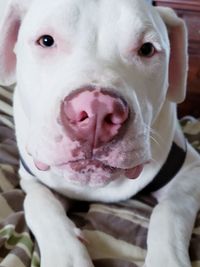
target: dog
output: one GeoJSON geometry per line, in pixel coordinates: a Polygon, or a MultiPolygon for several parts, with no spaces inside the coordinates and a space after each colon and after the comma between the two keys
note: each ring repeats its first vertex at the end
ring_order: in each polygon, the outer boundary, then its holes
{"type": "Polygon", "coordinates": [[[127,199],[141,191],[151,192],[158,202],[151,216],[147,241],[148,249],[145,263],[145,267],[191,267],[188,251],[188,247],[193,226],[200,203],[200,157],[185,140],[179,126],[176,113],[176,104],[182,101],[185,96],[188,64],[187,51],[187,32],[184,22],[170,8],[154,7],[141,0],[60,0],[54,1],[40,0],[10,0],[1,23],[0,56],[0,76],[1,84],[8,85],[16,83],[14,95],[14,114],[17,141],[21,159],[19,173],[21,177],[21,186],[26,193],[24,208],[27,223],[38,241],[40,250],[42,267],[92,267],[93,265],[85,246],[81,232],[66,215],[69,199],[92,201],[100,201],[110,203],[127,199]],[[62,203],[54,192],[66,197],[66,202],[62,203]],[[42,234],[47,231],[48,238],[42,234]]]}

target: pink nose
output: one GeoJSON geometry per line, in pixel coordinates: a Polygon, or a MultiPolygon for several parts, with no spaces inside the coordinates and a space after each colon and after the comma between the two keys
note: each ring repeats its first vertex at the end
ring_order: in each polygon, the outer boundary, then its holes
{"type": "Polygon", "coordinates": [[[61,106],[61,123],[64,127],[67,133],[72,140],[82,141],[87,142],[94,148],[98,147],[103,144],[110,141],[117,135],[127,119],[129,114],[129,110],[127,105],[125,101],[120,97],[115,94],[102,89],[96,89],[87,88],[74,92],[65,98],[61,106]]]}

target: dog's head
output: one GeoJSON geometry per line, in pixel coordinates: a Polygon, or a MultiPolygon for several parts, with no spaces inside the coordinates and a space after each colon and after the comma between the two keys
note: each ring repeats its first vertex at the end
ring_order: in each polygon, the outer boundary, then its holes
{"type": "Polygon", "coordinates": [[[155,8],[140,0],[60,0],[54,1],[42,0],[12,0],[9,4],[0,29],[1,34],[0,43],[0,80],[6,85],[17,81],[17,87],[16,94],[27,121],[25,145],[30,156],[41,173],[51,171],[73,182],[95,186],[103,186],[121,175],[130,178],[137,178],[142,170],[145,163],[149,161],[151,157],[150,132],[152,124],[156,119],[165,101],[179,102],[184,98],[187,66],[187,58],[186,31],[183,21],[177,17],[171,9],[155,8]]]}

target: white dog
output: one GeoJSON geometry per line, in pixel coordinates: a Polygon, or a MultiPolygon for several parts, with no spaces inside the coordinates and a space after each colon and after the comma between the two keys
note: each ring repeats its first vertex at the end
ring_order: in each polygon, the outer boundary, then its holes
{"type": "Polygon", "coordinates": [[[184,100],[187,74],[187,36],[184,24],[170,8],[154,8],[142,0],[11,0],[8,5],[0,31],[0,75],[1,83],[10,84],[17,81],[14,97],[14,111],[17,140],[21,156],[21,185],[27,194],[25,201],[25,211],[27,223],[35,235],[40,247],[42,267],[89,267],[93,266],[85,247],[77,237],[80,233],[66,216],[64,207],[50,189],[70,198],[82,200],[110,202],[124,200],[144,189],[153,192],[159,203],[154,210],[151,217],[148,235],[148,249],[145,265],[149,267],[187,267],[191,266],[188,254],[188,246],[196,214],[200,204],[200,157],[185,141],[177,123],[176,103],[184,100]],[[48,232],[48,238],[42,234],[48,232]]]}

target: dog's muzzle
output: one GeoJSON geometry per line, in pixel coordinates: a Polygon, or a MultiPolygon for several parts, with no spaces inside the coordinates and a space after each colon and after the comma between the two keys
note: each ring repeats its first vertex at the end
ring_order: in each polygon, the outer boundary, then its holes
{"type": "MultiPolygon", "coordinates": [[[[95,181],[94,184],[99,180],[99,184],[105,184],[119,176],[124,175],[129,178],[133,179],[138,177],[142,171],[145,163],[142,159],[136,160],[132,163],[128,162],[128,157],[125,152],[121,160],[118,153],[120,152],[119,145],[127,134],[127,129],[129,124],[131,111],[125,99],[111,88],[106,88],[87,86],[73,91],[61,101],[59,117],[57,118],[57,122],[63,130],[64,135],[66,136],[71,144],[77,144],[74,150],[72,150],[72,158],[67,158],[51,166],[39,160],[33,158],[35,166],[41,171],[47,171],[51,168],[61,171],[68,171],[76,173],[72,180],[81,180],[85,183],[91,179],[95,181]],[[112,162],[109,157],[112,152],[112,162]]],[[[130,150],[130,148],[125,148],[125,151],[130,150]]],[[[134,154],[135,148],[131,148],[134,154]]],[[[65,148],[69,150],[70,147],[65,148]]]]}

